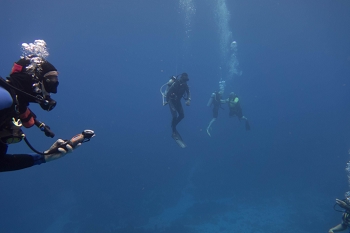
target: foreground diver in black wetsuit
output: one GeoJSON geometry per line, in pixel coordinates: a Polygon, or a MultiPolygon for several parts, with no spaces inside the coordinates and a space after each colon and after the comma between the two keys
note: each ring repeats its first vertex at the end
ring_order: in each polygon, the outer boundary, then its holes
{"type": "MultiPolygon", "coordinates": [[[[168,102],[172,116],[171,129],[172,127],[172,135],[175,140],[180,139],[178,140],[182,141],[181,137],[178,132],[176,128],[176,127],[180,121],[184,118],[184,113],[183,108],[181,102],[182,97],[186,100],[185,105],[190,106],[191,97],[188,85],[187,86],[187,81],[189,81],[189,79],[187,73],[182,73],[180,77],[177,78],[173,76],[169,81],[167,84],[167,90],[165,94],[166,98],[166,105],[168,102]]],[[[177,141],[181,148],[182,147],[186,147],[186,145],[182,145],[177,141]]]]}
{"type": "Polygon", "coordinates": [[[17,170],[27,168],[36,165],[54,160],[63,157],[66,153],[71,152],[81,143],[73,146],[67,144],[63,139],[59,139],[47,150],[55,149],[53,153],[37,154],[39,153],[25,154],[7,154],[8,145],[21,141],[24,135],[21,129],[22,126],[29,128],[35,125],[45,132],[46,136],[52,137],[55,135],[50,131],[50,127],[37,120],[36,116],[28,107],[30,103],[39,103],[42,109],[48,111],[52,110],[55,106],[57,102],[50,98],[50,93],[57,93],[58,79],[58,73],[56,68],[44,58],[31,55],[22,57],[20,60],[14,63],[10,76],[6,80],[0,77],[0,172],[17,170]]]}

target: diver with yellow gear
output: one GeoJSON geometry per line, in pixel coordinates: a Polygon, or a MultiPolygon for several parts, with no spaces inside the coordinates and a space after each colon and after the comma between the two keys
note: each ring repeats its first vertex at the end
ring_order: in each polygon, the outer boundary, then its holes
{"type": "Polygon", "coordinates": [[[229,95],[229,98],[225,101],[228,103],[229,109],[229,117],[232,117],[237,116],[239,120],[244,119],[245,121],[245,126],[246,130],[250,130],[250,125],[248,119],[244,116],[243,115],[242,110],[238,96],[233,92],[232,91],[229,95]]]}
{"type": "Polygon", "coordinates": [[[340,232],[348,229],[350,225],[350,203],[348,199],[341,200],[337,199],[336,200],[336,204],[345,210],[346,211],[340,211],[338,212],[343,212],[342,218],[342,222],[329,230],[329,233],[331,233],[340,232]]]}

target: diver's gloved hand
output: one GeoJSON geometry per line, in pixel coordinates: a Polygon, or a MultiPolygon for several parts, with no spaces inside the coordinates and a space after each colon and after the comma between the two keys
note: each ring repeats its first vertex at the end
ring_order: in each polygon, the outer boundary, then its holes
{"type": "Polygon", "coordinates": [[[184,103],[188,106],[190,106],[190,104],[191,100],[189,99],[184,103]]]}
{"type": "MultiPolygon", "coordinates": [[[[48,150],[44,152],[46,155],[44,155],[46,163],[47,162],[49,162],[53,160],[58,159],[64,156],[66,155],[64,154],[70,153],[73,151],[73,147],[70,145],[65,141],[61,139],[58,139],[48,150]],[[47,152],[48,154],[46,154],[47,152]]],[[[75,149],[81,145],[81,142],[74,147],[74,149],[75,149]]]]}
{"type": "Polygon", "coordinates": [[[163,106],[165,106],[169,103],[167,102],[165,102],[164,101],[163,106]]]}

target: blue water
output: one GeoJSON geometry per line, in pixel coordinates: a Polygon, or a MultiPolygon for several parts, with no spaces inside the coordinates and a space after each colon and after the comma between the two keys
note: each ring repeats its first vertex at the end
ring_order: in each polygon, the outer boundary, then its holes
{"type": "MultiPolygon", "coordinates": [[[[332,209],[336,198],[344,199],[344,193],[350,189],[345,168],[349,159],[350,115],[350,0],[293,1],[211,0],[157,0],[43,1],[3,0],[0,9],[1,53],[0,74],[4,77],[10,73],[13,62],[19,60],[21,43],[42,39],[47,42],[50,54],[48,59],[59,71],[60,84],[55,98],[59,103],[51,113],[43,112],[36,106],[31,107],[41,121],[47,123],[59,138],[67,139],[87,128],[95,130],[97,136],[60,160],[16,172],[2,173],[0,177],[1,191],[0,232],[24,233],[98,233],[145,232],[171,233],[292,232],[306,233],[326,232],[341,221],[341,214],[332,209]],[[169,106],[163,107],[159,89],[172,75],[188,72],[192,98],[191,107],[184,106],[185,116],[178,129],[187,145],[186,149],[179,148],[171,137],[169,106]],[[211,109],[206,104],[212,92],[218,89],[220,79],[226,80],[225,97],[233,90],[240,98],[244,115],[250,119],[251,131],[245,131],[243,122],[228,117],[228,107],[220,110],[218,120],[213,124],[212,137],[207,136],[206,128],[212,117],[211,109]],[[230,68],[233,52],[238,62],[236,74],[230,68]],[[230,43],[237,41],[237,51],[231,51],[230,43]]],[[[34,128],[24,130],[30,142],[39,150],[46,150],[54,141],[34,128]]],[[[9,153],[30,153],[30,149],[23,142],[10,147],[9,153]]]]}

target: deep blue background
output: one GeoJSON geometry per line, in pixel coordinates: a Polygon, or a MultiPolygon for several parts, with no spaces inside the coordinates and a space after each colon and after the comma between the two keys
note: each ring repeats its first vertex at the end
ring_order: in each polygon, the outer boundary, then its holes
{"type": "MultiPolygon", "coordinates": [[[[149,232],[197,232],[190,226],[203,224],[232,209],[215,204],[218,200],[231,199],[232,203],[243,203],[254,211],[257,205],[267,202],[271,208],[281,201],[292,206],[294,214],[284,232],[325,232],[340,221],[341,215],[332,209],[335,198],[342,198],[349,187],[345,170],[350,144],[349,106],[350,90],[350,0],[288,1],[264,0],[236,0],[226,2],[231,16],[230,23],[233,39],[238,42],[238,57],[243,75],[228,82],[225,95],[234,90],[240,97],[244,113],[250,120],[252,129],[247,133],[237,119],[229,119],[227,108],[221,111],[218,121],[214,123],[212,137],[208,137],[205,130],[211,118],[211,109],[206,106],[210,94],[217,89],[220,76],[220,39],[213,9],[215,0],[195,1],[196,13],[191,19],[191,31],[188,37],[184,14],[177,1],[148,0],[44,1],[3,0],[0,9],[1,53],[0,74],[4,77],[9,74],[13,62],[19,59],[21,43],[43,38],[48,44],[50,55],[48,59],[59,71],[60,84],[58,94],[53,97],[59,102],[56,109],[49,113],[43,112],[36,106],[32,107],[39,119],[50,125],[58,137],[67,139],[86,128],[95,130],[97,137],[73,153],[57,161],[16,172],[2,173],[0,177],[1,191],[0,232],[112,232],[146,232],[145,226],[151,218],[176,205],[185,192],[194,198],[193,205],[182,218],[168,227],[149,232]],[[189,73],[192,102],[190,107],[184,106],[185,118],[178,127],[189,148],[180,149],[171,138],[169,108],[163,107],[159,88],[172,76],[183,72],[189,73]],[[64,222],[63,226],[52,226],[58,222],[64,222]]],[[[40,150],[46,150],[54,141],[33,128],[25,131],[32,144],[40,150]]],[[[30,153],[25,143],[10,146],[9,153],[30,153]]],[[[279,232],[271,222],[258,232],[279,232]]],[[[231,229],[222,228],[222,232],[236,232],[231,229]]],[[[276,219],[284,213],[277,212],[276,219]]],[[[234,229],[241,232],[245,229],[234,229]]]]}

